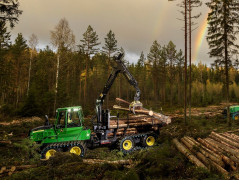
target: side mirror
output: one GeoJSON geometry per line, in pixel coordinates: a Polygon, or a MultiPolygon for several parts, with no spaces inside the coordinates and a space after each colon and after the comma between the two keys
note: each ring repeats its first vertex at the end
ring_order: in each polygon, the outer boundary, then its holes
{"type": "Polygon", "coordinates": [[[48,126],[50,125],[49,120],[47,115],[45,115],[45,124],[43,125],[48,126]]]}

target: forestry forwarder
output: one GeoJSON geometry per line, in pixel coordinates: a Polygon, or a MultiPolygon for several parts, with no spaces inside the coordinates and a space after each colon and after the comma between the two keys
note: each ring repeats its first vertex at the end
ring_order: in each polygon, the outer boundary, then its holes
{"type": "Polygon", "coordinates": [[[45,125],[32,129],[29,133],[30,139],[40,144],[41,144],[41,159],[49,159],[55,152],[59,151],[63,152],[67,151],[83,157],[85,155],[87,148],[96,147],[104,145],[117,145],[124,154],[143,147],[150,147],[154,145],[161,126],[160,124],[156,131],[151,125],[144,125],[137,127],[138,134],[125,134],[129,126],[125,128],[123,133],[120,137],[116,135],[119,128],[118,124],[119,120],[119,113],[117,116],[117,128],[110,128],[110,121],[112,117],[109,110],[102,110],[102,106],[105,98],[109,91],[115,79],[119,73],[123,73],[131,85],[135,87],[136,91],[134,102],[131,103],[129,107],[133,113],[136,107],[137,109],[142,107],[142,103],[140,103],[140,89],[139,89],[136,81],[122,61],[123,54],[119,54],[118,56],[113,58],[117,65],[112,71],[102,92],[96,102],[96,116],[92,118],[93,126],[93,132],[89,129],[83,126],[84,118],[81,106],[58,108],[56,111],[56,120],[54,125],[50,125],[47,115],[45,125]],[[113,133],[113,137],[107,137],[108,133],[113,133]]]}

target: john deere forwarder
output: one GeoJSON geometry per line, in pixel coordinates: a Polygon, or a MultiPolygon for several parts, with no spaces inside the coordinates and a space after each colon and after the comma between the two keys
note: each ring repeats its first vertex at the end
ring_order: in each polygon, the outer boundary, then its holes
{"type": "MultiPolygon", "coordinates": [[[[84,127],[83,124],[84,120],[83,113],[81,106],[58,108],[56,111],[56,120],[54,125],[50,125],[47,116],[45,125],[32,129],[29,134],[31,140],[41,144],[41,159],[48,159],[58,151],[67,151],[83,157],[85,154],[88,147],[96,147],[106,145],[118,145],[119,149],[124,153],[127,153],[144,146],[145,147],[152,146],[155,144],[156,138],[159,133],[160,124],[156,132],[152,126],[138,127],[140,133],[129,135],[116,136],[118,128],[110,129],[109,128],[111,117],[109,110],[102,110],[103,102],[111,87],[115,79],[119,73],[123,73],[130,84],[136,89],[136,93],[134,99],[129,108],[133,109],[143,106],[140,102],[140,90],[136,81],[122,61],[123,53],[113,58],[117,65],[113,70],[106,83],[102,92],[96,102],[96,115],[93,119],[93,132],[89,129],[84,127]],[[108,133],[114,133],[111,138],[106,137],[108,133]]],[[[127,126],[124,131],[127,132],[127,126]]],[[[117,117],[119,120],[119,115],[117,117]]]]}

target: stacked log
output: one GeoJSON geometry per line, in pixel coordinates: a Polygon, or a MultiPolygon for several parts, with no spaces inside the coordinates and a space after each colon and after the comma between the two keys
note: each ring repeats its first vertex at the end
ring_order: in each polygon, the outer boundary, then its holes
{"type": "Polygon", "coordinates": [[[159,127],[171,123],[171,118],[160,113],[152,112],[154,111],[150,110],[141,107],[137,107],[133,110],[134,109],[130,108],[130,103],[122,99],[116,97],[116,101],[121,103],[125,105],[125,107],[114,105],[113,108],[120,111],[124,111],[128,113],[127,117],[113,118],[111,118],[110,122],[109,129],[112,129],[112,133],[108,133],[108,137],[110,137],[114,135],[113,130],[117,128],[117,132],[116,135],[119,136],[123,135],[136,134],[140,128],[147,126],[150,126],[152,130],[158,130],[159,127]]]}
{"type": "MultiPolygon", "coordinates": [[[[173,142],[179,151],[183,153],[192,163],[199,167],[203,167],[210,170],[213,169],[224,175],[224,177],[229,178],[231,174],[237,174],[239,170],[239,136],[235,134],[226,132],[224,133],[220,133],[212,132],[208,137],[203,139],[201,138],[194,139],[190,137],[186,136],[180,139],[180,141],[174,139],[173,142]]],[[[234,175],[235,180],[239,178],[234,175]]]]}

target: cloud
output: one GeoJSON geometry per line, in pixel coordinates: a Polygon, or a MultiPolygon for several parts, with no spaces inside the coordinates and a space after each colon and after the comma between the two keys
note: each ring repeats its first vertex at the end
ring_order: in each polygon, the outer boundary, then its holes
{"type": "MultiPolygon", "coordinates": [[[[69,22],[69,24],[75,35],[77,44],[79,44],[83,33],[87,30],[88,24],[92,26],[99,36],[101,43],[101,47],[104,43],[104,39],[109,30],[112,30],[115,34],[118,41],[118,46],[124,48],[127,53],[126,57],[136,62],[142,50],[146,56],[154,40],[156,40],[162,45],[166,45],[171,39],[178,49],[184,49],[184,34],[181,28],[184,23],[176,19],[181,16],[178,11],[177,2],[168,2],[168,0],[102,0],[36,0],[20,0],[20,7],[23,11],[18,23],[12,32],[15,39],[17,33],[21,32],[27,40],[32,33],[37,35],[40,43],[40,47],[44,47],[46,44],[50,45],[50,31],[52,31],[62,17],[66,18],[69,22]]],[[[207,54],[208,48],[204,46],[200,53],[207,54]]],[[[197,32],[195,31],[195,36],[197,32]]]]}

